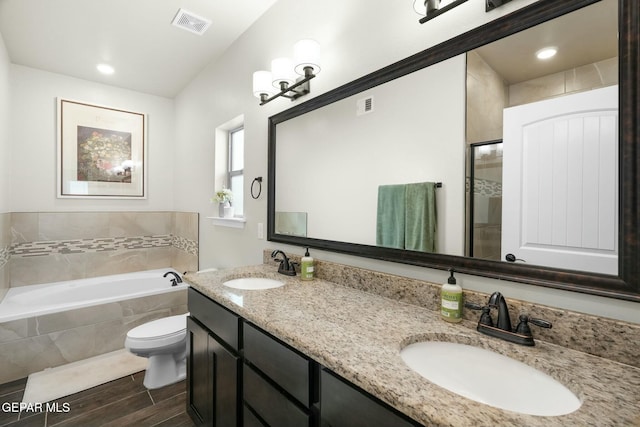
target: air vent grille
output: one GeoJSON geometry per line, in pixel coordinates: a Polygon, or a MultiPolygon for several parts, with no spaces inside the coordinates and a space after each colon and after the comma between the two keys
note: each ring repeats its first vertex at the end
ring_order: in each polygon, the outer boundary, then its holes
{"type": "Polygon", "coordinates": [[[212,21],[208,19],[194,14],[190,12],[183,9],[179,9],[177,13],[172,22],[172,25],[196,34],[201,35],[208,29],[212,22],[212,21]]]}
{"type": "Polygon", "coordinates": [[[368,96],[368,97],[360,99],[357,102],[357,114],[358,116],[366,114],[372,112],[374,108],[374,102],[373,96],[368,96]]]}

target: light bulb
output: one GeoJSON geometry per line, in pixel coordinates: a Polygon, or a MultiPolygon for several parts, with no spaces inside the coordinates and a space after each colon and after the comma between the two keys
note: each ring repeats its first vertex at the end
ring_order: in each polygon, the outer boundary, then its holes
{"type": "Polygon", "coordinates": [[[258,98],[260,98],[262,94],[270,95],[274,92],[272,84],[272,76],[271,72],[262,70],[253,73],[253,94],[258,98]]]}
{"type": "Polygon", "coordinates": [[[300,75],[305,75],[305,68],[308,67],[312,68],[312,73],[315,74],[319,73],[320,69],[320,46],[317,41],[310,39],[301,39],[294,46],[295,72],[300,75]]]}
{"type": "Polygon", "coordinates": [[[295,80],[293,65],[291,59],[282,57],[272,60],[271,65],[272,78],[273,86],[279,89],[281,88],[281,82],[287,83],[287,85],[291,85],[295,80]]]}

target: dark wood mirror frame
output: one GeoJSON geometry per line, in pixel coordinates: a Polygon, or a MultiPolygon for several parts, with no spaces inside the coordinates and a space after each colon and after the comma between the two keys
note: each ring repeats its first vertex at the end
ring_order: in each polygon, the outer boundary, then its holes
{"type": "Polygon", "coordinates": [[[599,1],[595,0],[541,0],[519,10],[332,90],[270,117],[268,121],[268,216],[267,239],[274,242],[303,246],[369,258],[439,269],[454,268],[461,273],[640,302],[640,252],[638,248],[638,234],[640,230],[640,131],[639,109],[640,49],[640,3],[636,0],[619,0],[619,160],[620,203],[618,276],[588,273],[449,255],[425,253],[342,242],[275,234],[276,154],[276,128],[278,124],[350,96],[471,50],[599,1]]]}

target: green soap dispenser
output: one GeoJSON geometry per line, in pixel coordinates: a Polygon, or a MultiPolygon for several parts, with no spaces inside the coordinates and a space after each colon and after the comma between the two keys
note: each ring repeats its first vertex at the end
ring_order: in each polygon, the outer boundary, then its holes
{"type": "Polygon", "coordinates": [[[308,247],[304,255],[301,259],[301,280],[312,280],[314,277],[314,259],[310,256],[308,247]]]}
{"type": "Polygon", "coordinates": [[[453,269],[449,269],[450,276],[445,284],[443,284],[441,292],[441,316],[443,320],[454,323],[460,322],[462,319],[463,295],[461,286],[457,284],[453,269]]]}

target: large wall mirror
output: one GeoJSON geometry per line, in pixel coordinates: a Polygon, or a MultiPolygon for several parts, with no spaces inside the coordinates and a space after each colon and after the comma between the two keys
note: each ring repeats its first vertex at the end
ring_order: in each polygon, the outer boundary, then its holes
{"type": "Polygon", "coordinates": [[[380,259],[441,269],[454,266],[459,272],[640,301],[639,258],[637,247],[638,217],[638,42],[640,7],[635,0],[576,0],[560,2],[540,1],[269,118],[268,240],[380,259]],[[543,62],[532,57],[545,46],[557,48],[556,56],[543,62]]]}

